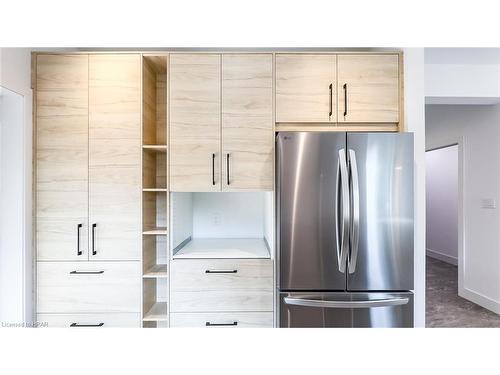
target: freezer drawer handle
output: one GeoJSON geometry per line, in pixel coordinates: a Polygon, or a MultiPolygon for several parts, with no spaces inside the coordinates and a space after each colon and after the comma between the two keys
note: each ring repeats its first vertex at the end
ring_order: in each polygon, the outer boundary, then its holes
{"type": "Polygon", "coordinates": [[[206,322],[206,326],[210,327],[225,326],[237,326],[238,324],[239,323],[235,321],[231,323],[216,323],[206,322]]]}
{"type": "Polygon", "coordinates": [[[406,297],[402,298],[392,298],[375,300],[355,301],[339,301],[317,300],[298,298],[289,297],[285,297],[284,302],[289,305],[303,306],[308,307],[331,308],[367,308],[382,307],[404,305],[409,302],[409,298],[406,297]]]}
{"type": "Polygon", "coordinates": [[[104,272],[104,270],[96,271],[81,271],[73,270],[75,271],[71,271],[70,274],[77,274],[75,275],[84,274],[103,274],[104,272]]]}
{"type": "Polygon", "coordinates": [[[85,324],[71,323],[70,327],[100,327],[104,326],[104,323],[102,321],[101,323],[95,324],[85,324]]]}
{"type": "Polygon", "coordinates": [[[237,270],[205,270],[205,273],[210,274],[210,273],[215,274],[226,274],[237,273],[237,270]]]}

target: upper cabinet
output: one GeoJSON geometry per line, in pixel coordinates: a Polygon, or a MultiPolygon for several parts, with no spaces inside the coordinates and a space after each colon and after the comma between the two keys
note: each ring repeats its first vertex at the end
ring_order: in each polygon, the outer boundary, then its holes
{"type": "Polygon", "coordinates": [[[223,191],[264,190],[273,190],[273,147],[274,143],[273,130],[273,102],[272,93],[273,63],[271,54],[255,54],[251,55],[231,54],[224,54],[223,58],[222,71],[222,153],[223,157],[222,176],[222,183],[223,191]]]}
{"type": "Polygon", "coordinates": [[[399,86],[399,55],[388,54],[386,55],[338,55],[338,84],[337,88],[338,94],[338,123],[398,123],[400,99],[399,86]]]}
{"type": "Polygon", "coordinates": [[[72,261],[88,259],[87,233],[88,223],[88,55],[38,55],[36,61],[36,200],[36,244],[38,260],[63,260],[72,261]]]}
{"type": "Polygon", "coordinates": [[[336,55],[306,54],[276,54],[276,123],[325,123],[336,122],[336,91],[337,87],[336,78],[336,55]]]}
{"type": "Polygon", "coordinates": [[[221,83],[220,79],[221,63],[221,56],[217,54],[212,55],[200,54],[175,54],[170,56],[170,179],[170,191],[220,191],[221,186],[220,167],[221,163],[220,136],[221,101],[221,83]]]}
{"type": "Polygon", "coordinates": [[[273,73],[272,54],[171,54],[170,59],[170,131],[169,135],[170,149],[170,190],[195,192],[272,190],[273,186],[273,73]]]}
{"type": "Polygon", "coordinates": [[[397,125],[400,120],[400,57],[398,53],[386,54],[276,54],[276,123],[308,123],[363,124],[380,123],[397,125]]]}
{"type": "Polygon", "coordinates": [[[108,54],[89,56],[89,227],[90,260],[141,260],[142,229],[141,222],[142,180],[141,155],[142,155],[141,122],[142,93],[141,88],[141,56],[137,54],[107,55],[108,54]]]}

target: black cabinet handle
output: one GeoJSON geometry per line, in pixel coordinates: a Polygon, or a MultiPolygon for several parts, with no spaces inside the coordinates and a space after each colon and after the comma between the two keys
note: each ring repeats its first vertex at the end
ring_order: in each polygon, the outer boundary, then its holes
{"type": "Polygon", "coordinates": [[[73,270],[75,271],[71,271],[70,274],[77,274],[75,275],[82,274],[103,274],[104,272],[104,270],[96,271],[81,271],[73,270]]]}
{"type": "Polygon", "coordinates": [[[228,152],[226,156],[227,166],[227,185],[230,185],[230,155],[228,152]]]}
{"type": "Polygon", "coordinates": [[[206,326],[213,326],[211,327],[220,326],[237,326],[238,324],[239,323],[235,321],[231,323],[216,323],[206,322],[206,326]]]}
{"type": "Polygon", "coordinates": [[[333,86],[332,82],[329,86],[329,117],[331,117],[333,113],[333,86]]]}
{"type": "Polygon", "coordinates": [[[343,86],[344,92],[344,117],[347,116],[348,110],[348,103],[347,94],[348,96],[347,89],[347,84],[346,82],[343,86]]]}
{"type": "Polygon", "coordinates": [[[212,155],[212,185],[213,185],[217,184],[215,182],[215,156],[216,156],[214,152],[212,155]]]}
{"type": "Polygon", "coordinates": [[[78,256],[82,255],[82,251],[80,249],[80,231],[83,225],[81,223],[77,225],[77,256],[78,256]]]}
{"type": "Polygon", "coordinates": [[[205,270],[205,273],[220,274],[226,274],[233,273],[237,273],[237,270],[205,270]]]}
{"type": "Polygon", "coordinates": [[[97,253],[97,251],[95,249],[95,229],[97,225],[98,224],[94,223],[92,225],[92,255],[96,255],[97,253]]]}
{"type": "Polygon", "coordinates": [[[104,326],[104,323],[102,321],[101,323],[95,324],[84,324],[72,323],[71,322],[70,327],[100,327],[104,326]]]}

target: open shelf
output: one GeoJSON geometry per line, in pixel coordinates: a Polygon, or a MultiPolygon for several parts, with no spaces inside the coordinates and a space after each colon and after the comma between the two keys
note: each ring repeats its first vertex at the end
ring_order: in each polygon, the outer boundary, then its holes
{"type": "Polygon", "coordinates": [[[155,228],[151,228],[143,231],[143,235],[167,235],[167,228],[165,227],[157,227],[155,228]]]}
{"type": "Polygon", "coordinates": [[[165,188],[143,188],[143,191],[146,192],[167,192],[167,189],[165,188]]]}
{"type": "Polygon", "coordinates": [[[153,305],[144,316],[143,321],[166,321],[168,320],[167,309],[167,302],[157,302],[153,304],[153,305]]]}
{"type": "Polygon", "coordinates": [[[156,264],[158,265],[153,265],[153,266],[146,270],[143,276],[145,278],[167,278],[167,271],[168,267],[167,264],[156,264]]]}
{"type": "Polygon", "coordinates": [[[150,145],[143,145],[143,150],[148,151],[155,152],[166,153],[167,149],[167,145],[156,145],[152,144],[150,145]]]}
{"type": "Polygon", "coordinates": [[[267,245],[264,239],[254,238],[194,238],[188,242],[173,255],[173,259],[201,259],[205,258],[218,259],[232,259],[236,258],[245,259],[270,259],[270,253],[267,245]]]}

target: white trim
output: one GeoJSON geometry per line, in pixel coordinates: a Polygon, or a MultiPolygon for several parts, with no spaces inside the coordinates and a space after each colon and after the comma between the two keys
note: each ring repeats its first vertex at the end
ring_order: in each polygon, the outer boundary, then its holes
{"type": "Polygon", "coordinates": [[[465,288],[460,288],[459,286],[458,295],[463,298],[464,298],[493,312],[500,315],[500,303],[481,294],[481,293],[473,291],[469,289],[465,288]]]}
{"type": "Polygon", "coordinates": [[[458,258],[448,255],[445,254],[441,252],[433,250],[427,248],[426,251],[426,255],[433,258],[456,266],[458,265],[458,258]]]}

